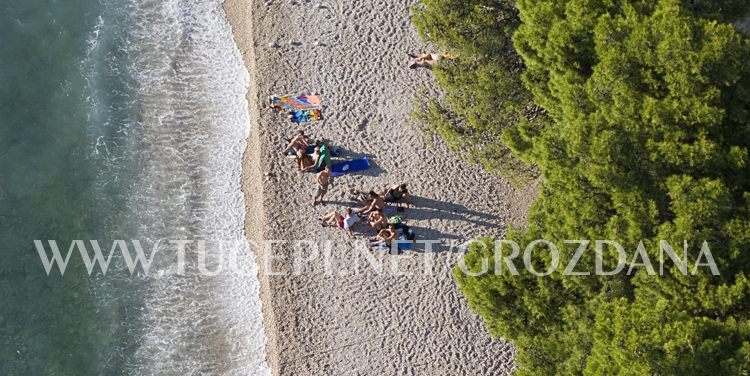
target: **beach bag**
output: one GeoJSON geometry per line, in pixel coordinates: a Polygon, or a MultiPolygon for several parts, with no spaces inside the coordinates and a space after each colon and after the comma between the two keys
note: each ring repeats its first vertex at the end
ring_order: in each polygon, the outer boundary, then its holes
{"type": "MultiPolygon", "coordinates": [[[[392,244],[395,246],[389,247],[389,253],[392,255],[398,255],[402,254],[404,249],[409,249],[411,248],[411,244],[405,243],[400,243],[396,244],[392,244]]],[[[404,236],[400,236],[396,239],[399,241],[405,241],[405,240],[404,236]]]]}
{"type": "Polygon", "coordinates": [[[396,215],[391,217],[390,217],[388,221],[389,224],[397,224],[397,225],[402,223],[402,219],[400,216],[396,215]]]}
{"type": "Polygon", "coordinates": [[[411,250],[413,247],[413,242],[408,239],[407,239],[405,235],[401,235],[403,236],[399,236],[398,241],[399,241],[397,249],[398,254],[402,254],[404,250],[411,250]]]}
{"type": "Polygon", "coordinates": [[[403,241],[404,240],[408,240],[411,241],[415,240],[415,234],[413,230],[407,225],[403,222],[396,224],[396,228],[400,236],[404,237],[403,241]]]}
{"type": "Polygon", "coordinates": [[[416,236],[413,230],[407,226],[405,230],[404,231],[404,235],[406,239],[411,241],[415,240],[416,236]]]}

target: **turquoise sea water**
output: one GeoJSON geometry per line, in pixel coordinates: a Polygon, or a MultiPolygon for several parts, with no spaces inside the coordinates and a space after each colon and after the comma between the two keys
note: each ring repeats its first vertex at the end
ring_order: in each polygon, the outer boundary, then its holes
{"type": "Polygon", "coordinates": [[[265,339],[261,322],[256,266],[243,237],[244,205],[239,187],[240,159],[248,129],[245,89],[249,81],[218,1],[72,0],[4,2],[0,7],[0,262],[0,375],[35,375],[268,374],[263,351],[265,339]],[[97,268],[90,275],[80,256],[74,252],[63,276],[55,266],[48,277],[33,240],[56,240],[65,253],[73,239],[98,240],[106,252],[115,239],[137,239],[149,253],[159,240],[182,239],[208,241],[208,264],[232,264],[232,268],[210,276],[191,263],[179,270],[173,249],[160,252],[148,273],[129,273],[121,255],[116,252],[106,275],[97,268]]]}

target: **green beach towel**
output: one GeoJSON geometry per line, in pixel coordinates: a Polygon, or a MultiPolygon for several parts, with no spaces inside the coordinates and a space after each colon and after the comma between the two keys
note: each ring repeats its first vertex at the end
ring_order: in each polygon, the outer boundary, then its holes
{"type": "Polygon", "coordinates": [[[326,166],[330,166],[331,164],[331,154],[329,149],[327,145],[324,144],[320,146],[320,156],[317,163],[316,168],[317,169],[321,169],[325,167],[326,166]]]}

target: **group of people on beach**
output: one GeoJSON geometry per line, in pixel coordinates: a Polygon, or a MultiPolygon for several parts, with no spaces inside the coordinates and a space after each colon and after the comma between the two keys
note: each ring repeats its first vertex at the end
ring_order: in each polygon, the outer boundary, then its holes
{"type": "MultiPolygon", "coordinates": [[[[369,239],[375,244],[384,244],[390,246],[394,240],[400,240],[409,233],[409,228],[401,220],[400,216],[393,216],[389,218],[386,214],[386,204],[409,204],[411,197],[405,183],[388,187],[380,192],[370,191],[366,194],[355,192],[358,196],[353,200],[358,202],[359,209],[348,207],[344,209],[342,213],[335,211],[330,212],[318,218],[322,226],[331,226],[343,229],[350,237],[355,238],[351,227],[364,220],[377,234],[369,239]]],[[[333,184],[331,157],[332,153],[330,144],[321,140],[315,141],[301,130],[288,141],[288,145],[280,152],[283,156],[294,155],[297,169],[302,172],[316,172],[315,180],[316,185],[312,203],[313,207],[324,202],[324,198],[333,184]]],[[[408,54],[412,59],[409,63],[409,68],[431,68],[439,61],[449,59],[455,59],[457,55],[446,52],[440,53],[426,53],[418,55],[408,54]]],[[[294,98],[285,98],[290,101],[298,100],[305,104],[314,98],[315,102],[310,105],[319,105],[320,99],[318,95],[310,92],[310,96],[301,96],[294,98]]],[[[280,97],[270,97],[278,101],[280,97]]]]}
{"type": "Polygon", "coordinates": [[[280,153],[283,155],[288,155],[290,151],[294,152],[295,158],[299,171],[304,172],[316,171],[316,190],[313,199],[312,207],[323,202],[324,197],[333,181],[331,174],[331,154],[329,145],[322,141],[314,141],[301,130],[290,140],[288,146],[280,153]],[[312,154],[307,152],[312,146],[312,154]]]}
{"type": "Polygon", "coordinates": [[[356,222],[365,221],[377,234],[369,239],[374,244],[383,244],[390,246],[392,242],[403,236],[408,228],[402,221],[400,216],[394,216],[389,219],[385,212],[387,204],[411,204],[411,196],[404,182],[387,188],[380,193],[371,191],[364,195],[359,192],[353,192],[360,207],[357,211],[350,207],[345,208],[342,214],[337,211],[333,211],[319,218],[321,225],[338,227],[344,230],[350,237],[354,238],[352,227],[356,222]]]}
{"type": "MultiPolygon", "coordinates": [[[[359,204],[359,209],[348,207],[344,209],[342,213],[335,211],[330,212],[318,218],[321,225],[326,226],[338,227],[346,232],[348,236],[354,238],[352,227],[357,223],[363,221],[376,231],[376,235],[369,239],[374,243],[383,243],[390,246],[391,242],[398,239],[406,226],[401,223],[400,216],[394,216],[390,221],[385,212],[387,204],[394,204],[398,205],[411,203],[411,196],[405,183],[400,183],[386,188],[380,192],[372,190],[366,193],[353,191],[353,200],[359,204]]],[[[334,182],[331,173],[331,146],[322,140],[314,141],[301,129],[288,143],[281,153],[283,155],[294,155],[297,169],[302,172],[316,172],[315,178],[316,186],[312,204],[313,207],[324,202],[325,197],[334,182]]]]}

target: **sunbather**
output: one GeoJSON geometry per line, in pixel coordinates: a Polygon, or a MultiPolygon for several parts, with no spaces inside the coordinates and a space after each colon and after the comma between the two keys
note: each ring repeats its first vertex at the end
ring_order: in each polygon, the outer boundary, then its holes
{"type": "Polygon", "coordinates": [[[335,226],[342,229],[346,231],[349,236],[353,238],[354,236],[351,227],[361,219],[358,216],[352,213],[352,208],[346,208],[345,215],[341,216],[338,212],[334,211],[324,216],[319,218],[322,226],[335,226]]]}
{"type": "Polygon", "coordinates": [[[368,198],[369,196],[367,192],[362,191],[355,189],[351,189],[349,193],[350,193],[350,200],[357,202],[358,202],[363,205],[364,205],[370,201],[368,198]]]}
{"type": "Polygon", "coordinates": [[[378,231],[388,226],[388,222],[382,210],[377,210],[370,213],[368,220],[370,225],[378,231]]]}
{"type": "Polygon", "coordinates": [[[316,142],[315,152],[313,154],[314,165],[306,168],[306,171],[314,170],[317,172],[319,172],[326,168],[331,166],[331,155],[330,150],[326,144],[320,141],[316,142]]]}
{"type": "Polygon", "coordinates": [[[385,206],[384,198],[373,191],[370,191],[368,195],[369,196],[368,201],[361,209],[356,212],[356,214],[364,214],[369,213],[378,209],[383,210],[385,206]]]}
{"type": "Polygon", "coordinates": [[[407,189],[405,182],[401,184],[392,186],[383,192],[384,201],[388,203],[399,203],[401,202],[410,203],[411,196],[407,189]]]}
{"type": "Polygon", "coordinates": [[[394,224],[389,224],[388,227],[381,229],[377,235],[369,239],[374,243],[385,243],[390,246],[392,241],[397,239],[398,235],[397,231],[394,224]]]}
{"type": "Polygon", "coordinates": [[[313,156],[312,158],[311,156],[306,154],[304,150],[301,149],[297,149],[297,153],[295,158],[298,165],[298,169],[301,171],[306,171],[307,167],[314,166],[313,156]]]}
{"type": "Polygon", "coordinates": [[[448,53],[426,53],[418,56],[410,55],[413,59],[409,64],[409,68],[414,69],[420,67],[428,68],[431,69],[434,64],[443,59],[452,59],[456,56],[448,53]]]}
{"type": "Polygon", "coordinates": [[[300,130],[298,134],[293,138],[289,142],[288,146],[280,154],[285,155],[293,148],[298,151],[301,150],[304,152],[308,146],[312,144],[312,140],[304,134],[304,131],[300,130]]]}

